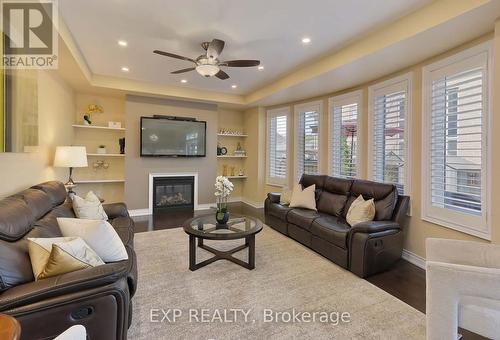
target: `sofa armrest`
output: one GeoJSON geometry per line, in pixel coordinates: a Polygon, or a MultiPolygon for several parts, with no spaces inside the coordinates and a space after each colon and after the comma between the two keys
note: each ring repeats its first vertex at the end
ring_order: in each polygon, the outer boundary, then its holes
{"type": "Polygon", "coordinates": [[[406,226],[408,219],[408,211],[410,203],[410,198],[409,196],[399,195],[398,200],[395,207],[392,220],[398,223],[402,228],[406,227],[406,226]]]}
{"type": "Polygon", "coordinates": [[[119,217],[128,217],[129,215],[128,210],[125,204],[123,203],[113,203],[109,204],[103,204],[103,207],[110,220],[119,217]]]}
{"type": "Polygon", "coordinates": [[[280,203],[280,199],[281,195],[280,193],[268,193],[267,196],[269,199],[271,203],[280,203]]]}
{"type": "Polygon", "coordinates": [[[76,271],[16,286],[5,291],[0,296],[0,311],[10,309],[40,301],[50,298],[64,295],[110,284],[127,277],[128,261],[122,261],[76,271]]]}
{"type": "Polygon", "coordinates": [[[500,269],[500,245],[496,245],[483,243],[472,241],[454,240],[448,239],[428,238],[426,241],[426,260],[431,261],[447,263],[500,269]]]}
{"type": "Polygon", "coordinates": [[[365,233],[374,233],[388,230],[401,229],[400,225],[393,221],[369,221],[367,222],[363,222],[355,225],[350,229],[349,234],[358,233],[358,232],[365,233]]]}

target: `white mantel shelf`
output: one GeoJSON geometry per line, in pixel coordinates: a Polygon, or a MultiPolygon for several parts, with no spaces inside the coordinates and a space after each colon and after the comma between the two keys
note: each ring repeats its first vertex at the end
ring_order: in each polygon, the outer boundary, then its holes
{"type": "Polygon", "coordinates": [[[87,153],[87,156],[104,157],[125,157],[125,154],[107,154],[109,153],[104,154],[92,153],[87,153]]]}
{"type": "Polygon", "coordinates": [[[226,178],[231,179],[245,179],[248,177],[246,176],[226,176],[226,178]]]}
{"type": "Polygon", "coordinates": [[[85,184],[104,183],[123,183],[126,181],[122,179],[100,179],[102,180],[96,179],[98,180],[74,180],[75,184],[85,184]]]}
{"type": "Polygon", "coordinates": [[[218,155],[217,158],[247,158],[247,156],[230,155],[229,155],[218,155]]]}
{"type": "Polygon", "coordinates": [[[111,130],[118,131],[125,131],[125,128],[115,128],[104,126],[87,125],[83,125],[73,124],[72,126],[76,128],[91,129],[111,130]]]}
{"type": "Polygon", "coordinates": [[[230,137],[248,137],[248,135],[246,134],[237,135],[235,134],[224,134],[218,133],[217,136],[230,137]]]}

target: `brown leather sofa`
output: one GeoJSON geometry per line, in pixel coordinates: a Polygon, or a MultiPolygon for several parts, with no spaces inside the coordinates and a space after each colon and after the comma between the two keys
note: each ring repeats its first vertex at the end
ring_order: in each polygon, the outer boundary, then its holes
{"type": "Polygon", "coordinates": [[[135,294],[137,279],[137,267],[135,253],[133,249],[134,225],[124,204],[105,204],[104,208],[111,223],[125,245],[129,259],[41,280],[35,282],[28,252],[27,237],[60,237],[61,233],[56,220],[57,217],[75,217],[71,204],[67,199],[66,191],[62,183],[53,181],[37,185],[0,201],[0,312],[14,316],[21,323],[21,339],[52,339],[74,324],[80,324],[86,327],[89,339],[97,340],[126,339],[132,315],[131,297],[135,294]]]}
{"type": "Polygon", "coordinates": [[[304,188],[316,184],[316,201],[317,211],[298,208],[292,208],[279,204],[281,194],[269,193],[265,203],[265,218],[266,224],[316,251],[342,267],[347,269],[361,277],[365,277],[386,270],[401,258],[403,246],[403,232],[404,226],[407,221],[407,213],[410,197],[399,195],[396,186],[392,185],[363,180],[349,180],[320,175],[303,175],[300,182],[304,188]],[[352,227],[348,225],[345,219],[348,210],[351,204],[361,194],[366,199],[374,198],[376,211],[374,221],[357,224],[352,227]]]}

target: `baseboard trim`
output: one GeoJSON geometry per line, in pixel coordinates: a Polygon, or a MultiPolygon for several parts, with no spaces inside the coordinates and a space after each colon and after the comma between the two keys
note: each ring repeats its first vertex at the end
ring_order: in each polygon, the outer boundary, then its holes
{"type": "Polygon", "coordinates": [[[425,270],[425,268],[426,260],[420,256],[416,254],[405,249],[403,249],[402,258],[407,261],[425,270]]]}
{"type": "Polygon", "coordinates": [[[138,209],[128,210],[130,216],[133,217],[138,216],[142,216],[149,215],[149,209],[145,208],[146,209],[138,209]]]}

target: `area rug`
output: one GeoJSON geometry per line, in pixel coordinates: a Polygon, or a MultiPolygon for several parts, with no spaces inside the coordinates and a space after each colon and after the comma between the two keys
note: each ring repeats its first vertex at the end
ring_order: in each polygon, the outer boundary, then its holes
{"type": "MultiPolygon", "coordinates": [[[[357,277],[307,248],[266,226],[256,237],[256,268],[250,271],[226,260],[218,261],[193,272],[188,269],[188,237],[181,228],[141,233],[135,235],[135,248],[137,253],[139,278],[137,292],[133,300],[133,321],[128,333],[129,339],[425,339],[425,315],[366,281],[357,277]]],[[[210,245],[222,249],[228,249],[243,242],[243,240],[205,242],[210,245]]],[[[210,253],[197,248],[197,261],[211,257],[210,253]]],[[[246,261],[247,249],[234,255],[246,261]]]]}

